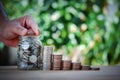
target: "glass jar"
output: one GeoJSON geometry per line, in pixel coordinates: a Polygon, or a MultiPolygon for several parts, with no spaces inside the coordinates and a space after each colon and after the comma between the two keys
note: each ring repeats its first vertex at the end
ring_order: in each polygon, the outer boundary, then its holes
{"type": "Polygon", "coordinates": [[[17,63],[18,69],[29,69],[27,70],[32,69],[41,69],[42,63],[42,59],[41,61],[42,57],[42,52],[41,54],[42,50],[41,52],[42,48],[42,45],[40,39],[39,41],[39,36],[21,36],[19,37],[20,41],[19,39],[18,55],[18,59],[17,63]]]}

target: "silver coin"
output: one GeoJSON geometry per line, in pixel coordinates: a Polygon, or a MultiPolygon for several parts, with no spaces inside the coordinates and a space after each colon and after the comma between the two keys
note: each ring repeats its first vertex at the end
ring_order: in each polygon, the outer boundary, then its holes
{"type": "Polygon", "coordinates": [[[31,55],[29,58],[29,60],[31,63],[35,63],[37,61],[37,57],[35,55],[31,55]]]}
{"type": "Polygon", "coordinates": [[[17,65],[19,65],[18,68],[22,69],[26,69],[28,65],[26,64],[28,63],[22,62],[21,62],[17,65]]]}
{"type": "Polygon", "coordinates": [[[25,42],[20,46],[24,49],[28,49],[30,45],[29,44],[28,42],[25,42]]]}

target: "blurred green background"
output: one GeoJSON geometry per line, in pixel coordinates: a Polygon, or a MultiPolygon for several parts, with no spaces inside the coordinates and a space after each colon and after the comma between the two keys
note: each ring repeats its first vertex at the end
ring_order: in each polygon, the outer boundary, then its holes
{"type": "MultiPolygon", "coordinates": [[[[120,5],[119,0],[3,0],[4,6],[10,20],[27,15],[31,15],[39,25],[41,31],[41,35],[40,38],[44,46],[45,45],[51,45],[55,47],[55,48],[54,52],[61,53],[68,55],[73,57],[76,54],[80,55],[80,60],[83,64],[96,65],[115,65],[120,63],[120,5]]],[[[4,47],[5,46],[1,43],[0,43],[0,49],[1,51],[4,47]]]]}

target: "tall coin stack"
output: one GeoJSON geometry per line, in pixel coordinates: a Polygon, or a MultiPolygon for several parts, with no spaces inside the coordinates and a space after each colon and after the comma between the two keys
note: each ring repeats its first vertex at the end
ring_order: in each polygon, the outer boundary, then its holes
{"type": "Polygon", "coordinates": [[[60,70],[61,69],[62,59],[62,55],[58,54],[54,54],[52,57],[52,69],[55,70],[60,70]]]}
{"type": "Polygon", "coordinates": [[[51,59],[53,51],[53,47],[51,46],[44,46],[43,51],[43,70],[50,70],[51,68],[51,59]]]}

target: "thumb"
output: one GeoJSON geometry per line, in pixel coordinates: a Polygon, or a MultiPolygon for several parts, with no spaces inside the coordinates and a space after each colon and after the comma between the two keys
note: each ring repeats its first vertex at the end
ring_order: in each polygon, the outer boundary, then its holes
{"type": "Polygon", "coordinates": [[[14,29],[12,29],[15,34],[23,36],[24,35],[27,33],[27,29],[21,26],[22,25],[18,25],[14,27],[12,28],[14,29]]]}

